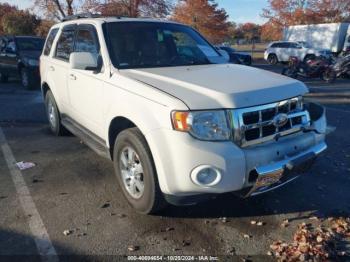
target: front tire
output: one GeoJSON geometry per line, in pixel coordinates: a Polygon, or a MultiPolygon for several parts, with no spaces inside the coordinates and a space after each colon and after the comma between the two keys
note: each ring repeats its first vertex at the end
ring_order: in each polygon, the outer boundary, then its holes
{"type": "Polygon", "coordinates": [[[65,128],[61,123],[61,119],[59,111],[53,95],[51,91],[49,89],[46,94],[45,98],[45,102],[47,117],[48,119],[51,132],[56,136],[61,136],[67,134],[68,132],[65,128]]]}
{"type": "Polygon", "coordinates": [[[131,128],[123,131],[118,135],[114,145],[113,158],[114,167],[118,182],[122,190],[125,197],[130,205],[140,213],[147,214],[153,214],[167,206],[159,186],[156,171],[151,152],[144,137],[138,128],[131,128]]]}

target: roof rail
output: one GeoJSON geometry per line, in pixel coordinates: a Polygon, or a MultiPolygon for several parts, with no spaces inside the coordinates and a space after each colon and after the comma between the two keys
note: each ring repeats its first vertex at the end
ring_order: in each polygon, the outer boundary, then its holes
{"type": "Polygon", "coordinates": [[[73,20],[87,18],[98,18],[102,16],[98,14],[86,13],[79,13],[81,14],[70,15],[72,16],[67,16],[61,19],[62,22],[73,20]]]}

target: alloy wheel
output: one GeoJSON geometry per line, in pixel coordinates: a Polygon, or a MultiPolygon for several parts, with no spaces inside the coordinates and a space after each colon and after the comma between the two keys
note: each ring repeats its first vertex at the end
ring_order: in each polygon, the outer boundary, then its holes
{"type": "Polygon", "coordinates": [[[135,199],[141,198],[144,192],[144,180],[143,169],[142,164],[138,155],[134,149],[129,146],[124,148],[121,152],[119,159],[120,165],[120,171],[122,178],[123,184],[125,188],[129,195],[135,199]]]}

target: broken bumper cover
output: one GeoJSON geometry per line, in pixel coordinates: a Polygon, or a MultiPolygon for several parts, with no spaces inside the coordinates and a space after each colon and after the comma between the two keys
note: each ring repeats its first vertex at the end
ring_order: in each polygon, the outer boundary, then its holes
{"type": "Polygon", "coordinates": [[[260,194],[277,188],[294,180],[301,174],[305,172],[310,168],[317,156],[321,153],[326,150],[327,146],[325,142],[322,142],[305,151],[296,155],[274,163],[269,165],[258,167],[255,169],[257,176],[254,186],[251,188],[245,196],[252,196],[260,194]]]}

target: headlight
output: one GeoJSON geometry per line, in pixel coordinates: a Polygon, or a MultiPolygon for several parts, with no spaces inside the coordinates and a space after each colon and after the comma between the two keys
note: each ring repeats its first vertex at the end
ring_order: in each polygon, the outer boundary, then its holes
{"type": "Polygon", "coordinates": [[[201,140],[214,141],[226,141],[230,139],[231,134],[226,115],[225,111],[221,110],[215,110],[211,111],[176,111],[172,112],[172,121],[174,129],[178,131],[188,132],[194,137],[201,140]]]}
{"type": "Polygon", "coordinates": [[[25,62],[30,66],[39,66],[39,61],[36,59],[25,59],[25,62]]]}

